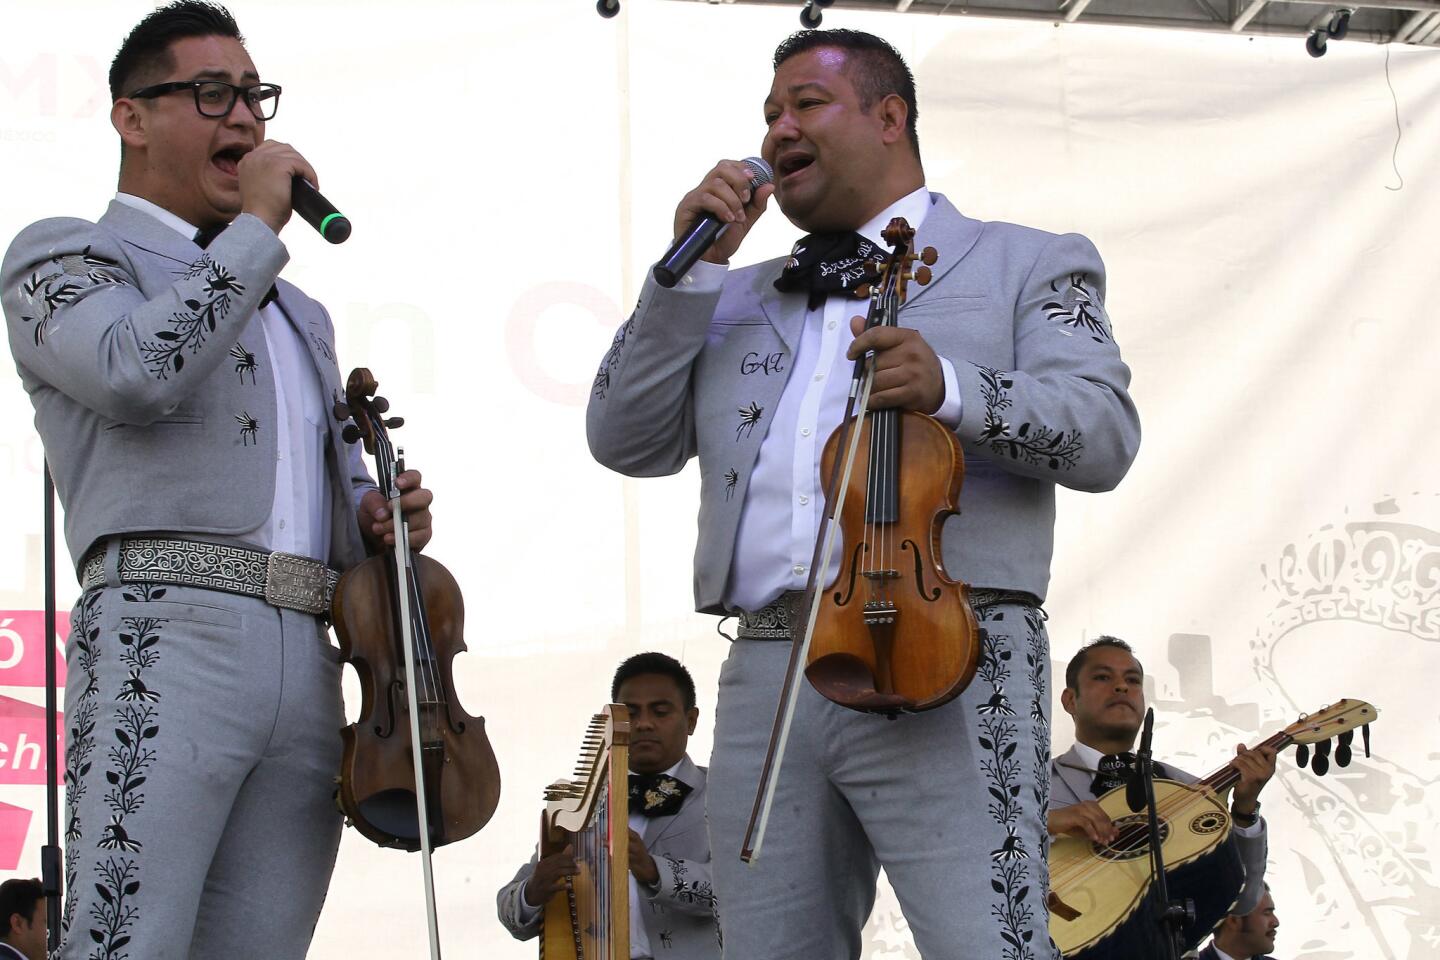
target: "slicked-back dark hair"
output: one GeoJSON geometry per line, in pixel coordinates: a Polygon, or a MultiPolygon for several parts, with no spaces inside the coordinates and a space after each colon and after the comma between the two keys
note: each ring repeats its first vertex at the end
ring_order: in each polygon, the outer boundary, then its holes
{"type": "Polygon", "coordinates": [[[1099,647],[1109,647],[1122,650],[1133,655],[1133,649],[1128,643],[1114,636],[1102,635],[1084,646],[1073,656],[1067,665],[1065,676],[1066,685],[1069,689],[1078,691],[1079,675],[1084,666],[1090,652],[1099,647]]]}
{"type": "Polygon", "coordinates": [[[647,652],[632,656],[623,662],[616,671],[611,687],[611,701],[615,702],[623,682],[640,675],[664,675],[674,680],[682,696],[684,709],[688,710],[696,708],[696,693],[693,680],[687,669],[675,659],[659,652],[647,652]]]}
{"type": "Polygon", "coordinates": [[[112,100],[118,99],[146,84],[140,81],[158,82],[158,78],[173,68],[174,62],[170,47],[177,40],[194,37],[217,36],[234,39],[243,44],[244,40],[234,18],[224,6],[204,0],[175,0],[148,15],[137,24],[124,41],[111,64],[108,79],[112,100]]]}
{"type": "Polygon", "coordinates": [[[855,87],[862,109],[867,110],[886,96],[893,94],[900,96],[907,106],[907,135],[917,160],[920,155],[917,128],[918,110],[914,77],[904,59],[892,45],[880,37],[861,31],[838,28],[797,31],[782,42],[775,51],[773,65],[776,70],[787,60],[801,53],[818,48],[834,48],[846,51],[845,73],[855,87]]]}
{"type": "Polygon", "coordinates": [[[7,936],[11,933],[10,920],[12,915],[19,914],[32,924],[35,919],[36,905],[44,896],[42,885],[38,879],[9,879],[0,884],[0,937],[7,936]]]}

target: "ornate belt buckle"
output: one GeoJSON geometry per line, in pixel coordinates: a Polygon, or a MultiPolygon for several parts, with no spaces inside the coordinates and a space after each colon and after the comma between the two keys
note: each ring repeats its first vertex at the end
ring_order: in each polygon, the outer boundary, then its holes
{"type": "Polygon", "coordinates": [[[277,607],[292,609],[315,615],[328,612],[326,567],[320,562],[307,558],[279,552],[270,553],[267,565],[264,596],[267,603],[277,607]]]}

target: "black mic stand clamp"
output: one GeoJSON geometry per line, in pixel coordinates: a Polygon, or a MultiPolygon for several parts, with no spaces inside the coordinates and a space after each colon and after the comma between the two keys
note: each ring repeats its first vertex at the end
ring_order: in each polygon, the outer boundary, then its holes
{"type": "Polygon", "coordinates": [[[1183,928],[1194,921],[1196,915],[1193,901],[1188,899],[1172,901],[1169,896],[1154,787],[1151,741],[1153,733],[1153,708],[1148,708],[1145,718],[1141,744],[1136,756],[1136,768],[1133,775],[1143,784],[1148,823],[1149,843],[1153,870],[1157,923],[1161,929],[1161,939],[1165,945],[1167,960],[1179,960],[1185,950],[1183,928]]]}

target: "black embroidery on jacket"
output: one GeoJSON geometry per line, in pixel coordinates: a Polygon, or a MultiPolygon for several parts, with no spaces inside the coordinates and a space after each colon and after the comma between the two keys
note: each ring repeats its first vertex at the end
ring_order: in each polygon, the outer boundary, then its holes
{"type": "Polygon", "coordinates": [[[96,746],[95,738],[98,684],[96,664],[100,657],[101,591],[85,592],[76,606],[72,625],[71,642],[74,648],[70,668],[79,670],[86,680],[75,709],[67,718],[65,767],[64,776],[67,806],[67,825],[65,831],[65,865],[66,897],[61,920],[63,931],[70,929],[77,903],[75,892],[82,833],[78,811],[79,803],[89,790],[87,777],[93,766],[92,755],[96,746]]]}
{"type": "Polygon", "coordinates": [[[674,899],[681,902],[709,905],[713,907],[715,899],[711,883],[701,880],[687,881],[688,869],[685,861],[673,857],[668,854],[662,853],[670,869],[672,886],[671,894],[674,899]]]}
{"type": "MultiPolygon", "coordinates": [[[[593,384],[593,394],[598,399],[605,399],[611,383],[611,371],[618,366],[623,348],[634,327],[634,314],[617,330],[610,347],[603,358],[593,384]]],[[[635,310],[639,311],[639,302],[635,310]]]]}
{"type": "Polygon", "coordinates": [[[138,869],[132,858],[109,858],[97,865],[99,880],[94,887],[99,897],[91,906],[90,915],[97,925],[90,928],[89,935],[94,945],[86,960],[127,960],[131,955],[123,950],[132,939],[128,932],[138,917],[139,910],[130,902],[142,886],[136,876],[138,869]]]}
{"type": "Polygon", "coordinates": [[[237,341],[229,350],[229,355],[236,360],[235,368],[241,383],[244,383],[246,373],[249,373],[252,385],[256,384],[256,372],[258,368],[258,362],[255,354],[245,349],[243,345],[237,341]]]}
{"type": "Polygon", "coordinates": [[[56,309],[77,301],[85,290],[102,285],[130,286],[129,282],[120,272],[118,263],[91,253],[91,247],[87,245],[80,253],[52,257],[49,262],[59,266],[59,270],[42,275],[39,271],[32,272],[29,280],[21,283],[21,297],[37,310],[34,316],[21,315],[22,322],[34,323],[33,335],[36,346],[43,344],[49,331],[56,309]]]}
{"type": "Polygon", "coordinates": [[[1061,300],[1048,302],[1043,305],[1047,318],[1079,331],[1088,333],[1095,342],[1104,343],[1113,339],[1099,299],[1086,282],[1086,276],[1082,273],[1071,273],[1063,293],[1057,281],[1052,280],[1050,284],[1052,290],[1061,296],[1061,300]]]}
{"type": "Polygon", "coordinates": [[[229,315],[233,306],[232,296],[244,296],[245,286],[223,266],[213,261],[208,253],[204,253],[181,274],[181,280],[192,280],[204,275],[205,283],[200,298],[188,298],[183,302],[188,311],[175,311],[167,321],[172,329],[154,331],[152,340],[142,341],[141,350],[146,364],[158,379],[165,380],[171,372],[178,373],[183,369],[185,350],[194,355],[203,346],[207,334],[215,331],[218,323],[229,315]]]}
{"type": "Polygon", "coordinates": [[[234,416],[234,420],[240,424],[240,434],[243,446],[258,444],[259,421],[246,411],[234,416]]]}
{"type": "Polygon", "coordinates": [[[1083,446],[1080,430],[1056,430],[1046,425],[1035,425],[1028,421],[1015,428],[1002,415],[1013,404],[1008,392],[1014,385],[1014,378],[993,368],[977,365],[981,379],[981,394],[985,404],[984,423],[976,443],[989,446],[993,452],[1033,465],[1045,465],[1053,470],[1073,468],[1077,463],[1083,446]]]}
{"type": "Polygon", "coordinates": [[[726,471],[724,475],[725,487],[725,499],[728,501],[732,499],[738,482],[738,472],[732,467],[726,471]]]}
{"type": "Polygon", "coordinates": [[[753,432],[755,426],[763,416],[764,408],[752,401],[749,405],[738,409],[740,419],[736,429],[736,442],[743,438],[749,438],[753,432]]]}

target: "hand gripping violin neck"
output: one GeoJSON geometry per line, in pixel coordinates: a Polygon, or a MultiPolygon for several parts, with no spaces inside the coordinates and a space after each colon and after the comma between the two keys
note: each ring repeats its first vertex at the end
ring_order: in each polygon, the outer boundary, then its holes
{"type": "MultiPolygon", "coordinates": [[[[741,858],[751,862],[758,854],[793,713],[800,671],[819,693],[840,706],[890,716],[933,709],[951,701],[969,684],[977,669],[982,635],[969,601],[969,587],[946,574],[940,552],[944,519],[957,512],[964,469],[963,451],[954,433],[930,416],[910,410],[867,409],[876,366],[873,353],[858,359],[845,416],[826,444],[820,466],[826,482],[826,504],[805,593],[806,630],[794,645],[741,858]],[[839,550],[839,572],[832,586],[823,582],[839,550]]],[[[865,327],[896,326],[909,279],[926,285],[937,256],[933,248],[912,252],[914,230],[901,218],[895,218],[882,234],[894,251],[889,261],[879,265],[865,327]]]]}

